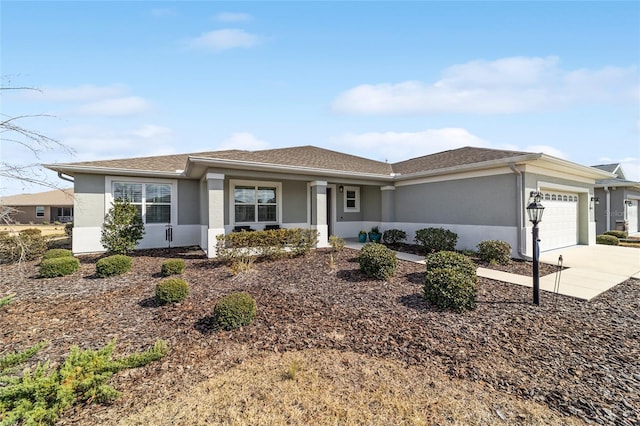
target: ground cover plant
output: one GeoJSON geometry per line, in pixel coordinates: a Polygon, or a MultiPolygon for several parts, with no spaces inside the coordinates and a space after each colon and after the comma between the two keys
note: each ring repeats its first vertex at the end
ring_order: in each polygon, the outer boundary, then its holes
{"type": "Polygon", "coordinates": [[[101,256],[81,256],[80,271],[69,276],[49,279],[43,286],[37,278],[37,262],[0,266],[0,295],[17,294],[0,312],[0,358],[47,340],[48,344],[24,364],[31,369],[39,362],[63,363],[73,344],[100,349],[117,336],[117,357],[147,349],[159,338],[165,339],[171,350],[161,361],[114,375],[109,383],[123,395],[110,404],[75,405],[63,412],[61,425],[197,424],[201,423],[256,424],[292,422],[318,424],[584,424],[581,419],[604,424],[638,424],[640,352],[640,282],[630,279],[588,303],[542,292],[540,307],[532,306],[530,288],[478,278],[475,310],[462,314],[436,309],[422,297],[425,266],[398,260],[396,275],[385,281],[370,279],[358,269],[357,252],[346,248],[339,257],[329,250],[314,250],[308,256],[256,262],[251,273],[234,276],[228,265],[203,258],[202,252],[188,249],[154,250],[133,252],[133,268],[126,276],[95,279],[95,263],[101,256]],[[252,325],[231,331],[217,329],[210,319],[214,304],[227,294],[244,291],[254,296],[258,308],[252,325]],[[163,279],[158,273],[164,259],[182,258],[188,266],[181,277],[190,283],[190,296],[178,304],[158,306],[152,297],[153,285],[163,279]],[[333,254],[336,270],[328,271],[327,264],[333,254]],[[367,405],[368,400],[380,402],[376,407],[367,405]]]}

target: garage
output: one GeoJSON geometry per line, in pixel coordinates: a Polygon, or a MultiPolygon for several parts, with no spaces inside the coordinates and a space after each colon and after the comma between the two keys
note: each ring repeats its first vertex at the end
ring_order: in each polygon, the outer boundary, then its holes
{"type": "Polygon", "coordinates": [[[629,200],[626,208],[627,210],[628,232],[629,234],[633,234],[639,232],[638,227],[638,200],[629,200]]]}
{"type": "Polygon", "coordinates": [[[578,194],[576,193],[549,191],[542,190],[543,196],[543,201],[541,201],[545,208],[542,220],[539,226],[540,246],[540,251],[545,251],[579,244],[578,243],[578,194]]]}

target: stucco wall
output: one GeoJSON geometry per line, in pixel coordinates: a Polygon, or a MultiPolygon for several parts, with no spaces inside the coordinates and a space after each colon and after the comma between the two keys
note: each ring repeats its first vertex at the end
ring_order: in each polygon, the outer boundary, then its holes
{"type": "Polygon", "coordinates": [[[74,177],[75,181],[74,188],[74,210],[75,218],[74,227],[101,227],[103,223],[105,214],[105,198],[104,194],[105,186],[105,177],[102,175],[76,174],[74,177]]]}
{"type": "Polygon", "coordinates": [[[178,180],[178,225],[185,225],[200,224],[200,194],[199,181],[193,180],[178,180]]]}
{"type": "Polygon", "coordinates": [[[396,222],[415,223],[431,223],[494,226],[517,226],[516,199],[516,177],[512,174],[504,174],[495,176],[472,178],[402,186],[397,186],[395,192],[396,212],[395,216],[396,222]]]}
{"type": "Polygon", "coordinates": [[[283,214],[282,223],[305,223],[307,220],[306,202],[307,204],[307,184],[303,181],[283,181],[282,184],[283,197],[282,216],[283,214]]]}

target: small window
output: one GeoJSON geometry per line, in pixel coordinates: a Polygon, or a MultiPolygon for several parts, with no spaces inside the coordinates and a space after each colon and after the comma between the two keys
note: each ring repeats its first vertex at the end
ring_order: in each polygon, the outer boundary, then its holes
{"type": "Polygon", "coordinates": [[[564,195],[563,197],[563,201],[566,201],[564,202],[568,201],[568,196],[564,195]]]}
{"type": "Polygon", "coordinates": [[[344,212],[360,212],[360,188],[356,187],[344,187],[344,212]]]}
{"type": "Polygon", "coordinates": [[[36,209],[36,217],[37,217],[41,218],[45,216],[45,207],[43,206],[37,206],[36,209]]]}
{"type": "Polygon", "coordinates": [[[551,198],[550,194],[548,193],[547,192],[544,196],[545,201],[546,200],[550,200],[551,198]]]}
{"type": "Polygon", "coordinates": [[[553,201],[556,201],[557,199],[557,197],[554,193],[551,197],[552,202],[553,201]]]}

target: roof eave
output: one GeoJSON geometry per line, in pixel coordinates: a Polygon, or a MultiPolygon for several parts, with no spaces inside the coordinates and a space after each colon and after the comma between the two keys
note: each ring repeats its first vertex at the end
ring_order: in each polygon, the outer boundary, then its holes
{"type": "Polygon", "coordinates": [[[592,167],[588,166],[584,166],[573,162],[548,155],[543,153],[540,158],[540,160],[546,161],[556,165],[560,166],[564,169],[569,169],[573,171],[577,175],[591,178],[596,179],[615,178],[617,175],[592,167]]]}
{"type": "Polygon", "coordinates": [[[175,178],[184,176],[184,171],[176,172],[130,169],[89,166],[84,166],[65,164],[43,164],[42,166],[46,168],[57,172],[61,172],[71,176],[77,173],[111,175],[134,176],[147,176],[152,177],[175,178]]]}

